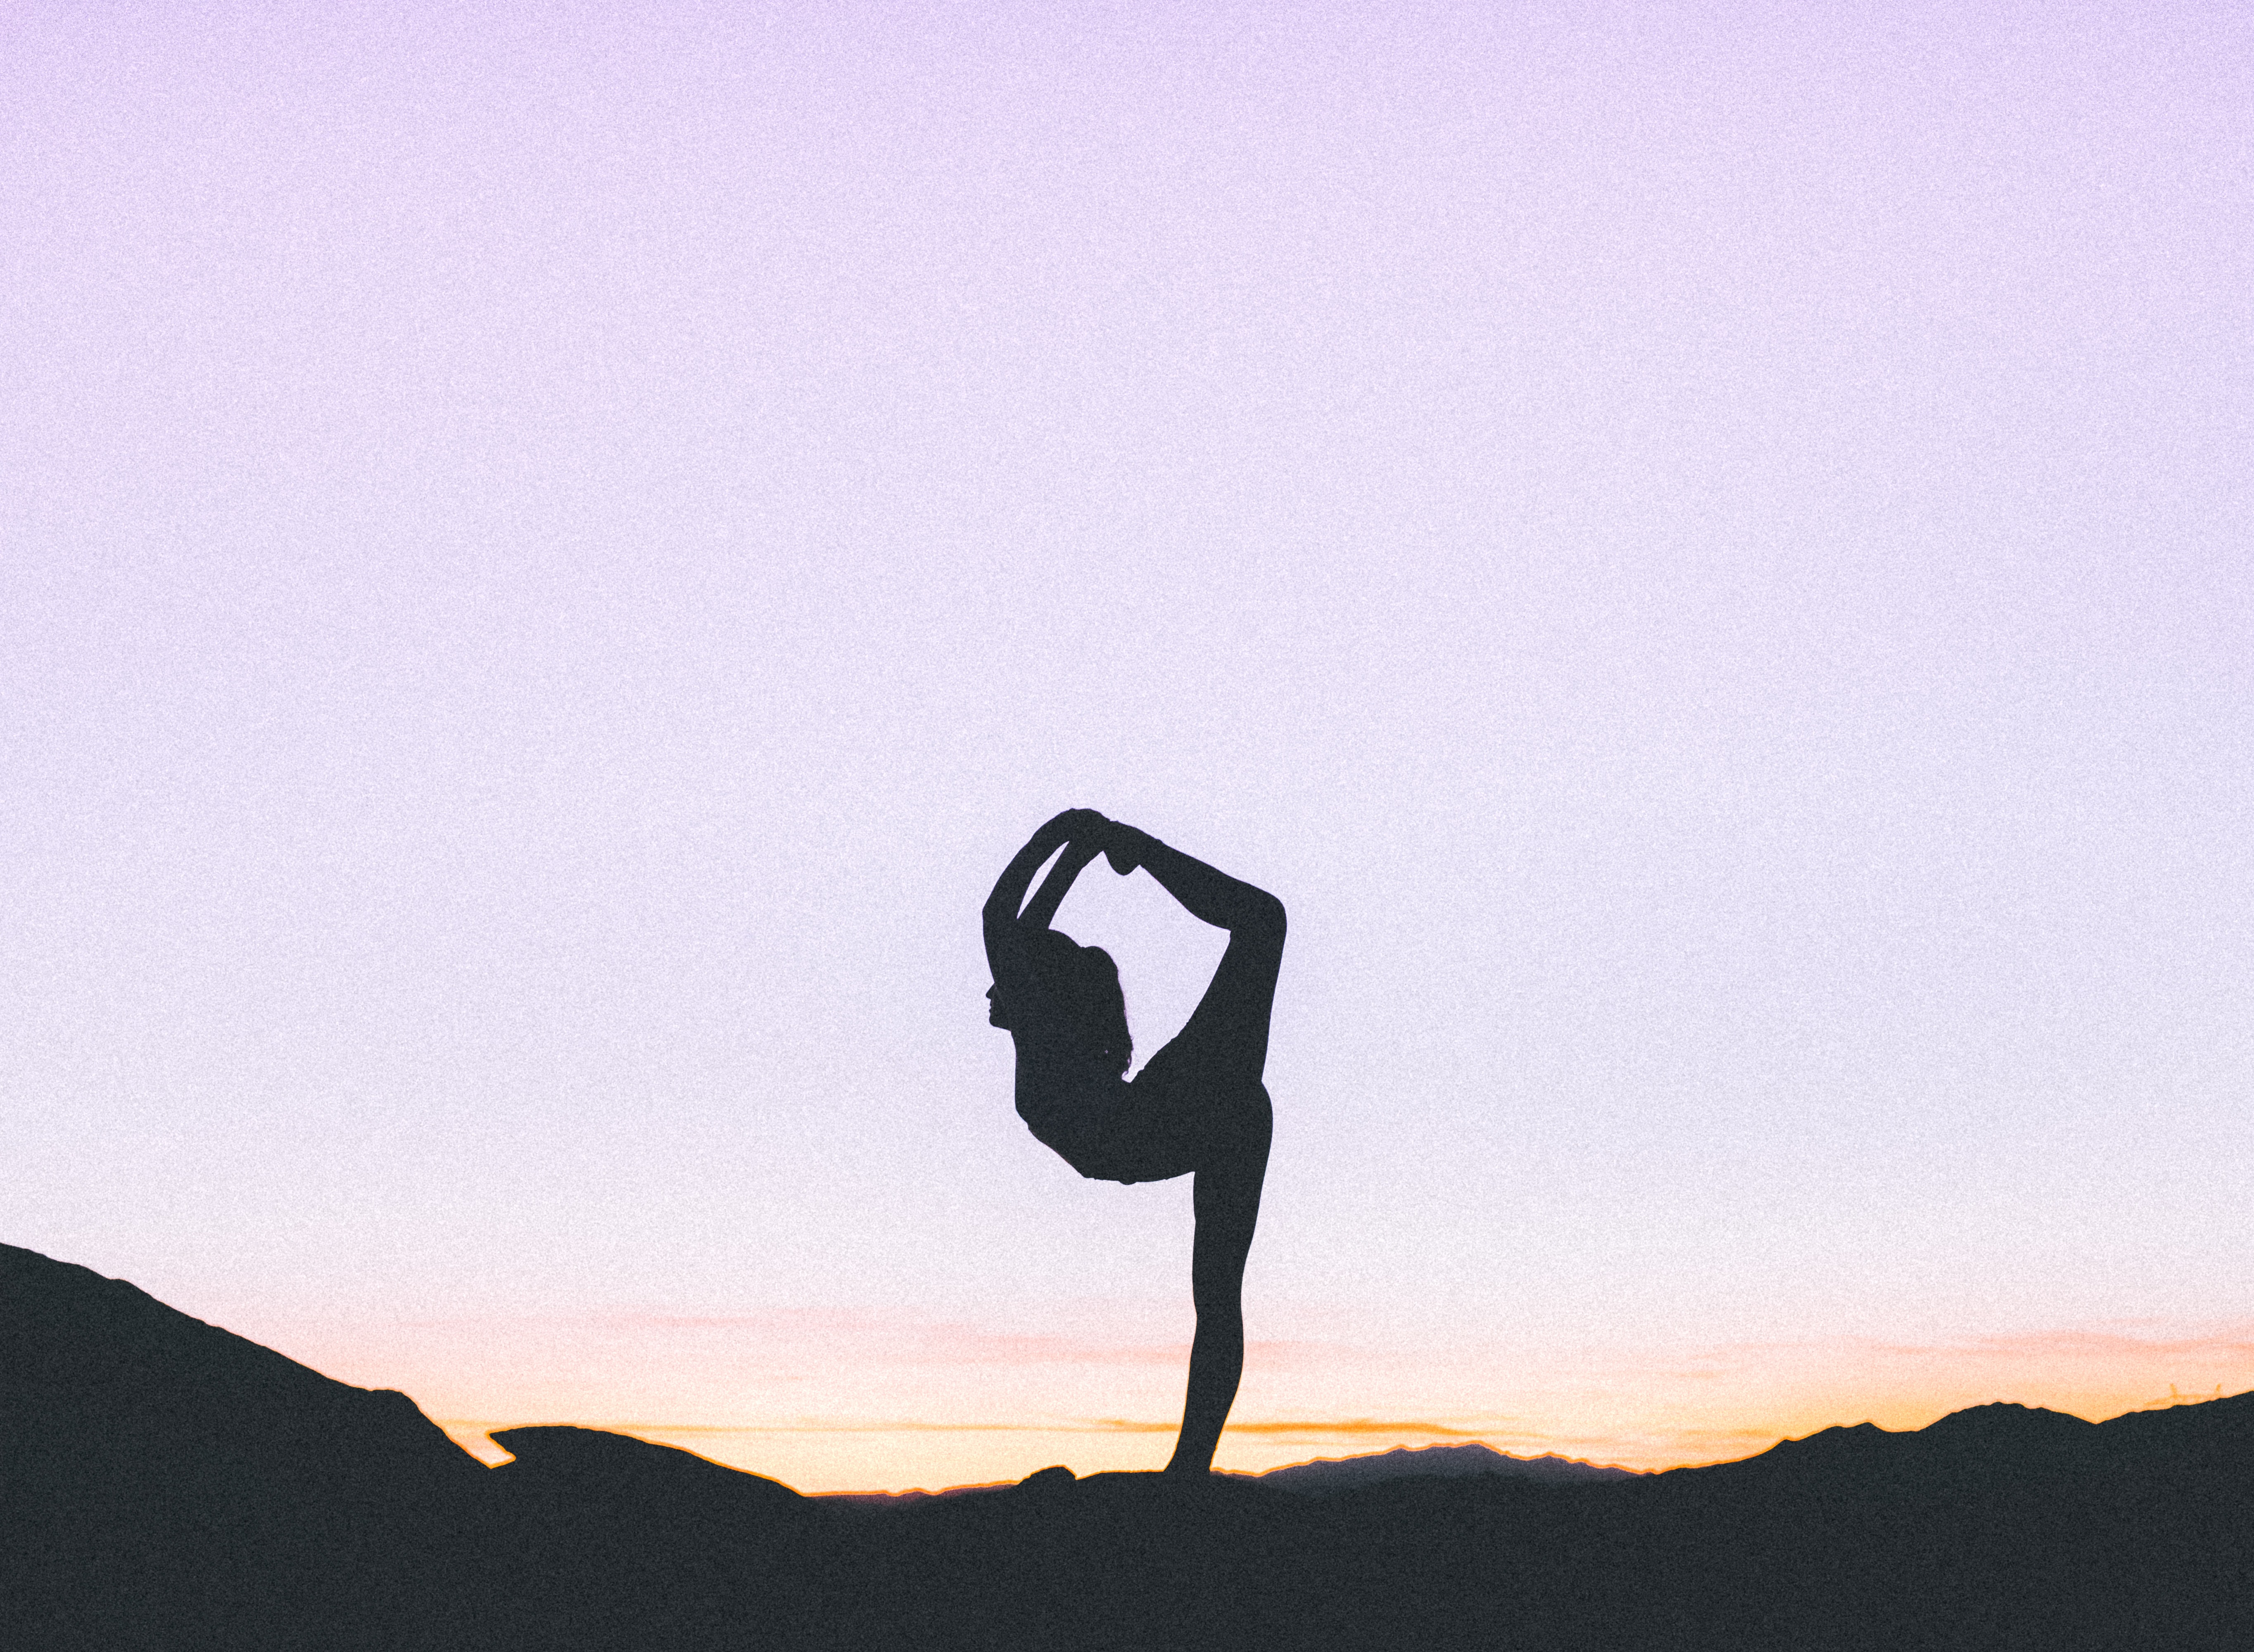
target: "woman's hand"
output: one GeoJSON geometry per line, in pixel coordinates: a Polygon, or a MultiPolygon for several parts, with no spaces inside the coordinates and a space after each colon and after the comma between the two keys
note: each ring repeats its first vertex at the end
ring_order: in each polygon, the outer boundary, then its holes
{"type": "MultiPolygon", "coordinates": [[[[1060,812],[1040,828],[1016,855],[997,881],[983,909],[990,959],[997,956],[996,948],[1007,948],[1034,874],[1059,849],[1077,841],[1084,850],[1075,862],[1069,849],[1056,870],[1067,875],[1052,891],[1055,898],[1036,918],[1037,926],[1045,924],[1072,879],[1107,840],[1111,823],[1094,809],[1073,808],[1060,812]]],[[[996,963],[998,979],[1004,965],[996,963]]]]}
{"type": "Polygon", "coordinates": [[[1112,823],[1096,811],[1083,808],[1063,811],[1046,826],[1034,846],[1044,847],[1052,834],[1064,836],[1060,851],[1038,892],[1017,916],[1019,923],[1037,929],[1047,928],[1079,873],[1107,846],[1113,830],[1112,823]]]}
{"type": "Polygon", "coordinates": [[[1141,864],[1149,849],[1157,841],[1140,830],[1118,822],[1107,822],[1108,830],[1103,844],[1106,857],[1115,872],[1123,876],[1131,873],[1141,864]]]}
{"type": "Polygon", "coordinates": [[[1054,834],[1068,841],[1077,840],[1102,842],[1113,823],[1093,808],[1074,808],[1066,809],[1053,818],[1042,830],[1042,836],[1054,834]]]}

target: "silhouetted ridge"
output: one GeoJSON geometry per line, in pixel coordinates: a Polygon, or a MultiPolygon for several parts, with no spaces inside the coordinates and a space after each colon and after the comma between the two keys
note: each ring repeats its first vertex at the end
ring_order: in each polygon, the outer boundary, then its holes
{"type": "MultiPolygon", "coordinates": [[[[35,1452],[65,1441],[73,1418],[98,1418],[108,1430],[130,1432],[136,1452],[165,1451],[199,1441],[281,1456],[299,1445],[349,1442],[362,1457],[352,1466],[303,1464],[304,1474],[365,1477],[380,1461],[388,1486],[401,1480],[467,1484],[484,1471],[399,1391],[361,1390],[332,1380],[273,1351],[163,1305],[130,1284],[16,1247],[0,1246],[0,1389],[26,1426],[25,1448],[35,1452]]],[[[73,1450],[92,1450],[96,1441],[69,1440],[73,1450]]],[[[25,1474],[33,1458],[22,1457],[14,1466],[25,1474]]],[[[81,1478],[88,1464],[83,1458],[70,1477],[81,1478]]]]}
{"type": "Polygon", "coordinates": [[[1638,1478],[1635,1471],[1547,1454],[1537,1458],[1519,1458],[1477,1442],[1460,1445],[1395,1448],[1382,1452],[1292,1465],[1256,1476],[1263,1483],[1297,1492],[1324,1494],[1409,1476],[1493,1475],[1546,1484],[1585,1483],[1638,1478]]]}
{"type": "Polygon", "coordinates": [[[497,1431],[488,1437],[513,1455],[514,1461],[501,1466],[512,1486],[546,1485],[583,1497],[598,1497],[621,1503],[647,1502],[675,1510],[693,1507],[761,1522],[811,1517],[805,1497],[778,1481],[717,1463],[690,1452],[617,1433],[568,1425],[544,1425],[497,1431]]]}
{"type": "Polygon", "coordinates": [[[491,1437],[515,1457],[490,1473],[498,1491],[504,1549],[525,1596],[523,1622],[540,1625],[539,1646],[631,1648],[727,1644],[752,1622],[773,1628],[793,1620],[793,1605],[816,1563],[817,1506],[780,1482],[714,1463],[691,1452],[606,1432],[570,1426],[534,1426],[495,1432],[491,1437]]]}
{"type": "Polygon", "coordinates": [[[399,1393],[354,1389],[159,1303],[130,1284],[19,1248],[0,1246],[0,1396],[4,1396],[10,1614],[46,1638],[18,1644],[171,1645],[189,1624],[246,1647],[345,1621],[338,1644],[377,1644],[402,1633],[399,1598],[458,1569],[487,1473],[399,1393]]]}
{"type": "MultiPolygon", "coordinates": [[[[1263,1485],[1305,1494],[1323,1494],[1418,1474],[1449,1477],[1488,1474],[1548,1484],[1578,1483],[1638,1478],[1638,1472],[1548,1454],[1536,1459],[1512,1456],[1480,1443],[1392,1449],[1384,1452],[1295,1464],[1255,1474],[1228,1472],[1228,1478],[1256,1480],[1263,1485]]],[[[936,1497],[973,1496],[1010,1488],[1007,1481],[927,1491],[817,1494],[817,1500],[826,1505],[872,1511],[905,1508],[936,1497]]],[[[1018,1484],[1070,1482],[1073,1471],[1060,1466],[1041,1470],[1018,1484]]]]}
{"type": "Polygon", "coordinates": [[[2152,1473],[2184,1468],[2254,1474],[2254,1392],[2230,1399],[2123,1415],[2101,1424],[2049,1410],[1998,1402],[1953,1412],[1919,1431],[1887,1431],[1868,1423],[1832,1427],[1738,1461],[1670,1471],[1659,1479],[1774,1479],[1779,1476],[1851,1476],[1875,1484],[1908,1479],[1940,1485],[1992,1476],[2022,1477],[2039,1474],[2152,1473]]]}
{"type": "Polygon", "coordinates": [[[1387,1477],[1312,1495],[1285,1490],[1279,1476],[1034,1474],[1019,1483],[854,1507],[630,1437],[563,1425],[499,1432],[515,1460],[491,1471],[451,1445],[402,1396],[352,1389],[84,1270],[0,1247],[0,1383],[4,1383],[0,1644],[18,1652],[745,1652],[1174,1649],[1509,1648],[1515,1652],[2222,1651],[2254,1645],[2254,1394],[2090,1424],[2022,1405],[1976,1406],[1917,1432],[1831,1428],[1733,1465],[1551,1483],[1480,1464],[1549,1465],[1461,1446],[1348,1459],[1387,1477]]]}
{"type": "Polygon", "coordinates": [[[2250,1476],[2250,1490],[2254,1490],[2254,1390],[2230,1397],[2124,1414],[2096,1424],[2096,1439],[2090,1452],[2091,1460],[2118,1468],[2151,1470],[2208,1466],[2236,1469],[2250,1476]]]}

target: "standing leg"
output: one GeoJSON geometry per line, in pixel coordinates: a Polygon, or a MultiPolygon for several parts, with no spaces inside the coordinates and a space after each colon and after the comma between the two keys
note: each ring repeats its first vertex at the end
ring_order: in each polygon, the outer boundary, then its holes
{"type": "Polygon", "coordinates": [[[1189,1368],[1184,1418],[1168,1474],[1208,1473],[1240,1382],[1243,1358],[1242,1279],[1256,1221],[1272,1130],[1272,1116],[1265,1094],[1255,1089],[1248,1103],[1248,1116],[1226,1151],[1194,1173],[1193,1291],[1197,1321],[1189,1368]]]}
{"type": "Polygon", "coordinates": [[[1190,1021],[1137,1077],[1197,1108],[1214,1110],[1194,1131],[1207,1137],[1195,1158],[1193,1292],[1197,1318],[1182,1424],[1168,1474],[1207,1474],[1239,1385],[1244,1359],[1241,1283],[1256,1221],[1272,1130],[1272,1111],[1261,1082],[1286,924],[1284,907],[1273,895],[1218,872],[1135,830],[1114,824],[1111,864],[1123,872],[1138,863],[1200,920],[1228,929],[1231,941],[1190,1021]]]}

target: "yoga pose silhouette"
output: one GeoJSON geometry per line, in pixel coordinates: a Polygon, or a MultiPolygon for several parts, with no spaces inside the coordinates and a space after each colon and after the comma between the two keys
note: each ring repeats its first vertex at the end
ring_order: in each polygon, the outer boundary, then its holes
{"type": "Polygon", "coordinates": [[[1271,1133],[1271,1102],[1262,1082],[1273,998],[1286,928],[1284,905],[1274,897],[1090,809],[1068,809],[1040,828],[1003,872],[984,909],[984,940],[992,975],[990,1024],[1012,1032],[1016,1047],[1016,1108],[1034,1135],[1086,1177],[1130,1184],[1194,1174],[1192,1284],[1196,1319],[1183,1420],[1168,1474],[1207,1473],[1240,1382],[1242,1362],[1242,1276],[1256,1222],[1271,1133]],[[1131,1044],[1116,967],[1108,954],[1050,928],[1050,921],[1078,874],[1101,853],[1121,876],[1144,868],[1194,917],[1230,932],[1228,944],[1207,991],[1182,1031],[1128,1081],[1131,1044]],[[1024,902],[1034,872],[1063,849],[1036,896],[1024,902]]]}

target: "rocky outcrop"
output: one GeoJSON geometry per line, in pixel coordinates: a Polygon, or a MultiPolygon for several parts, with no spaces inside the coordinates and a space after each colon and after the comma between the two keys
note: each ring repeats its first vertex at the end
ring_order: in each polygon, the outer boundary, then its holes
{"type": "Polygon", "coordinates": [[[570,1426],[536,1426],[499,1431],[491,1437],[514,1459],[492,1472],[504,1538],[500,1568],[492,1580],[516,1600],[515,1628],[522,1643],[583,1652],[640,1652],[640,1648],[740,1644],[746,1636],[798,1638],[826,1552],[820,1506],[777,1481],[719,1465],[690,1452],[615,1433],[570,1426]]]}
{"type": "Polygon", "coordinates": [[[398,1392],[355,1389],[161,1304],[130,1284],[16,1247],[0,1247],[0,1453],[4,1452],[10,1616],[34,1645],[172,1648],[206,1635],[213,1645],[400,1645],[429,1641],[410,1600],[456,1586],[480,1527],[487,1472],[398,1392]]]}

